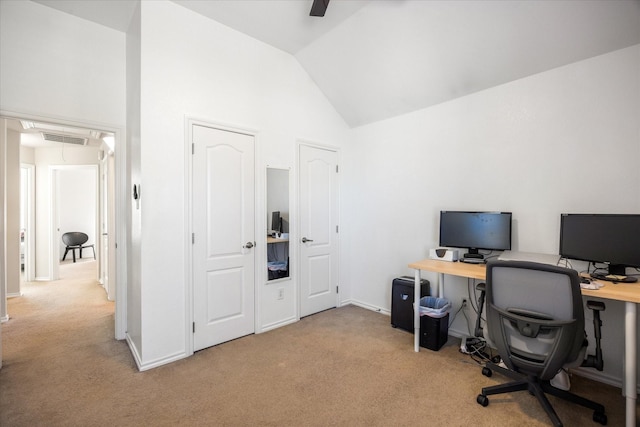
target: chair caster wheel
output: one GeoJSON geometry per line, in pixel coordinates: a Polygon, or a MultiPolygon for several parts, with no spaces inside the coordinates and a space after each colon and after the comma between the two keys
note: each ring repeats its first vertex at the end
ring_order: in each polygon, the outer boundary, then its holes
{"type": "Polygon", "coordinates": [[[488,406],[489,402],[489,400],[487,396],[480,394],[479,394],[476,399],[477,403],[484,407],[488,406]]]}
{"type": "Polygon", "coordinates": [[[487,377],[491,377],[492,375],[492,370],[486,367],[483,367],[482,370],[482,374],[487,377]]]}
{"type": "Polygon", "coordinates": [[[606,414],[597,412],[594,412],[593,417],[593,421],[598,423],[602,425],[607,425],[607,418],[606,414]]]}

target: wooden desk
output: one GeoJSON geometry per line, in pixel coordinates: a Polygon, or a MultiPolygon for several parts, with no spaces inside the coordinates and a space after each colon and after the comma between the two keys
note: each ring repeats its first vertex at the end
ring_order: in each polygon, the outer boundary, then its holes
{"type": "MultiPolygon", "coordinates": [[[[605,286],[597,290],[582,289],[583,296],[621,301],[625,302],[625,361],[623,375],[623,393],[626,398],[626,427],[636,427],[637,368],[636,358],[637,354],[637,306],[640,302],[640,283],[624,284],[626,283],[599,282],[605,286]]],[[[439,273],[437,292],[437,296],[444,296],[444,274],[481,280],[486,280],[486,266],[482,264],[472,264],[425,259],[408,265],[415,271],[414,307],[419,307],[420,293],[421,270],[439,273]]],[[[414,350],[419,353],[420,327],[419,309],[414,309],[414,350]]]]}
{"type": "Polygon", "coordinates": [[[271,236],[267,236],[267,244],[278,243],[282,243],[287,242],[290,240],[287,238],[283,239],[279,239],[271,236]]]}

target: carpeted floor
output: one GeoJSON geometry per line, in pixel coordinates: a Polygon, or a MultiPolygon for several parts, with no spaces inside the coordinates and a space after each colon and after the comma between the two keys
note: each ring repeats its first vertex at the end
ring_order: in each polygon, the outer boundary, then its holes
{"type": "MultiPolygon", "coordinates": [[[[450,337],[447,345],[437,352],[424,349],[419,353],[413,352],[413,335],[390,326],[389,317],[353,306],[330,310],[263,334],[249,336],[198,352],[192,357],[145,372],[138,372],[125,342],[113,340],[113,304],[107,301],[103,290],[95,280],[95,261],[62,265],[60,281],[25,283],[23,297],[8,300],[10,320],[2,325],[3,367],[0,371],[0,426],[193,426],[197,425],[236,426],[399,426],[412,425],[435,426],[550,426],[548,418],[532,396],[525,392],[492,397],[490,406],[483,408],[475,402],[481,387],[505,381],[498,375],[488,378],[481,376],[479,365],[458,351],[459,340],[450,337]]],[[[619,389],[574,376],[572,390],[606,405],[610,426],[623,426],[624,402],[619,389]]],[[[566,426],[593,426],[591,411],[551,398],[553,405],[566,426]]]]}

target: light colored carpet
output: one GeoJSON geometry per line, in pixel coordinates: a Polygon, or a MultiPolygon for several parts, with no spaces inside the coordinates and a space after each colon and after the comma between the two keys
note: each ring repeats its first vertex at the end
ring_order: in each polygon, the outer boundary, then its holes
{"type": "MultiPolygon", "coordinates": [[[[107,301],[103,290],[95,280],[95,261],[61,265],[62,281],[25,283],[23,297],[9,299],[8,308],[11,319],[2,326],[4,366],[0,372],[0,426],[193,426],[198,425],[243,426],[392,426],[548,426],[550,422],[534,397],[525,392],[492,397],[490,406],[483,408],[474,400],[482,387],[506,381],[498,375],[488,378],[481,375],[479,366],[458,351],[459,340],[450,337],[447,345],[437,352],[424,349],[419,353],[413,352],[413,335],[391,327],[389,317],[353,306],[330,310],[263,334],[249,336],[198,352],[192,357],[145,372],[138,372],[126,344],[113,339],[113,304],[107,301]]],[[[619,389],[574,376],[572,390],[605,404],[611,427],[623,425],[624,402],[619,389]]],[[[591,411],[551,398],[552,403],[566,426],[593,426],[591,411]]]]}

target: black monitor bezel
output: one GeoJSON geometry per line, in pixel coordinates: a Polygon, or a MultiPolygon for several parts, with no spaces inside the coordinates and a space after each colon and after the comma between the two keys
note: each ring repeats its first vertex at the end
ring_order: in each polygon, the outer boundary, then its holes
{"type": "Polygon", "coordinates": [[[273,211],[272,214],[272,220],[271,229],[272,231],[281,233],[282,231],[282,218],[280,215],[280,211],[273,211]],[[275,225],[274,222],[278,222],[275,225]]]}
{"type": "Polygon", "coordinates": [[[469,253],[464,256],[472,255],[471,256],[478,254],[478,250],[500,251],[511,250],[513,233],[513,216],[512,212],[504,211],[473,211],[451,210],[441,210],[440,213],[439,236],[439,245],[445,247],[464,248],[469,249],[469,253]],[[508,245],[479,245],[471,246],[464,244],[468,242],[442,241],[442,228],[443,224],[442,217],[448,213],[478,215],[492,215],[509,216],[508,245]]]}
{"type": "Polygon", "coordinates": [[[569,217],[617,218],[624,217],[628,218],[635,217],[640,223],[640,214],[629,214],[577,213],[561,213],[560,219],[559,254],[563,258],[607,265],[610,274],[619,275],[625,275],[626,268],[640,268],[640,248],[637,260],[619,259],[616,257],[609,257],[609,259],[601,259],[602,257],[594,255],[590,255],[583,253],[573,253],[566,249],[565,220],[569,217]]]}

